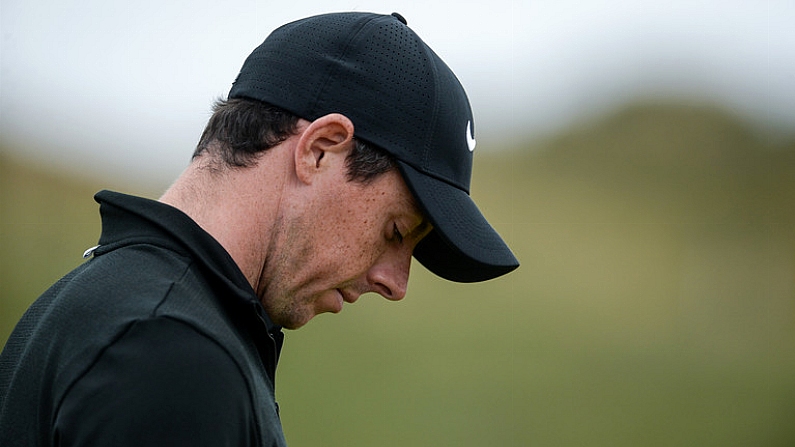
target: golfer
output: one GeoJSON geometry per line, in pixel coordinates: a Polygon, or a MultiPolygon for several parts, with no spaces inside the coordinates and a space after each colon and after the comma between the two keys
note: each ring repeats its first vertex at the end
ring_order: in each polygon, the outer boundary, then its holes
{"type": "Polygon", "coordinates": [[[188,167],[158,201],[107,191],[97,193],[103,229],[97,246],[86,252],[86,261],[40,296],[21,319],[0,355],[0,444],[4,446],[281,446],[285,444],[274,391],[275,372],[285,329],[297,329],[322,312],[338,312],[365,293],[375,292],[392,301],[405,297],[412,255],[425,267],[444,279],[460,282],[484,281],[511,272],[519,264],[507,246],[483,217],[469,195],[476,125],[464,89],[446,64],[396,14],[338,13],[306,18],[278,28],[247,58],[226,99],[217,102],[188,167]]]}

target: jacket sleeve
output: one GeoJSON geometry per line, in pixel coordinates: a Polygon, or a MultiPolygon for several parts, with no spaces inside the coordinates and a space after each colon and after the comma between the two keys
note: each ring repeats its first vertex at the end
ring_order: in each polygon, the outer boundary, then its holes
{"type": "Polygon", "coordinates": [[[247,383],[237,365],[221,346],[183,322],[163,317],[136,322],[99,356],[91,368],[76,381],[63,398],[54,418],[56,445],[65,446],[175,446],[180,445],[203,446],[239,446],[256,445],[257,428],[247,383]]]}

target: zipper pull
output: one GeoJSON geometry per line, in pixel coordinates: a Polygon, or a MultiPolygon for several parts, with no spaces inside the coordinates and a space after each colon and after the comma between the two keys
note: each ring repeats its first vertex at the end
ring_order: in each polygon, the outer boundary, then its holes
{"type": "Polygon", "coordinates": [[[101,245],[97,245],[85,250],[85,251],[82,256],[84,260],[92,256],[95,250],[99,248],[100,246],[101,245]]]}

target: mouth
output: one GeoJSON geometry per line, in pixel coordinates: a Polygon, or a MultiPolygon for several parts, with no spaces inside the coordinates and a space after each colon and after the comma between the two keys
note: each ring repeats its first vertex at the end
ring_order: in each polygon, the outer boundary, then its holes
{"type": "Polygon", "coordinates": [[[327,306],[325,311],[330,312],[336,314],[342,311],[344,303],[344,296],[340,289],[335,289],[336,295],[330,301],[326,301],[326,306],[327,306]]]}
{"type": "Polygon", "coordinates": [[[351,293],[340,288],[333,289],[333,291],[337,293],[328,295],[328,298],[324,299],[324,311],[337,314],[343,310],[344,303],[353,303],[358,300],[359,296],[356,294],[351,293]]]}
{"type": "Polygon", "coordinates": [[[355,295],[345,291],[341,289],[336,289],[337,291],[341,296],[344,302],[351,303],[351,304],[357,301],[358,299],[358,295],[355,295]]]}

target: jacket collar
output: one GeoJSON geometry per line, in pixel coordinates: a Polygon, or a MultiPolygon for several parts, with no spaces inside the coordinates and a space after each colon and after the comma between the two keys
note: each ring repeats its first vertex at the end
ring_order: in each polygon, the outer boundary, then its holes
{"type": "Polygon", "coordinates": [[[171,250],[196,260],[205,272],[231,292],[232,296],[250,309],[254,308],[270,334],[280,336],[280,328],[272,322],[262,307],[258,297],[240,269],[226,250],[209,234],[187,215],[178,209],[164,203],[144,198],[103,190],[93,197],[100,205],[100,212],[102,220],[102,231],[98,246],[92,253],[97,256],[127,245],[143,243],[155,245],[171,250]]]}

